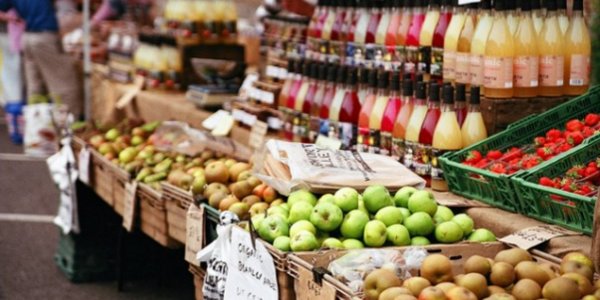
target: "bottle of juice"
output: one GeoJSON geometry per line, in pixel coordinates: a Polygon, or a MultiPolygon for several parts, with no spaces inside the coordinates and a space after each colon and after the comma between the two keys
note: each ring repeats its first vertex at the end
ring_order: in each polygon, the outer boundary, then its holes
{"type": "MultiPolygon", "coordinates": [[[[432,79],[440,82],[442,81],[444,64],[444,55],[445,37],[449,27],[450,22],[453,17],[453,6],[451,0],[442,0],[442,5],[440,11],[440,16],[433,34],[430,68],[430,74],[432,79]]],[[[458,31],[456,31],[456,32],[458,36],[458,31]]]]}
{"type": "Polygon", "coordinates": [[[406,50],[406,54],[405,73],[416,74],[416,70],[419,59],[419,41],[420,35],[425,18],[425,0],[413,0],[414,5],[411,17],[411,20],[405,42],[406,50]]]}
{"type": "Polygon", "coordinates": [[[310,87],[313,83],[313,79],[311,77],[312,61],[307,61],[304,65],[302,71],[302,82],[299,89],[294,101],[293,112],[294,115],[292,128],[293,134],[293,141],[297,142],[301,141],[304,135],[303,127],[302,114],[304,103],[310,87]]]}
{"type": "Polygon", "coordinates": [[[444,179],[443,172],[439,163],[439,159],[445,152],[459,150],[463,147],[462,142],[461,130],[457,120],[457,116],[454,110],[454,88],[449,84],[443,86],[443,103],[441,109],[441,114],[437,123],[433,136],[431,159],[431,188],[438,191],[448,191],[448,187],[447,183],[444,179]]]}
{"type": "Polygon", "coordinates": [[[493,18],[490,9],[490,0],[482,0],[480,3],[480,10],[477,25],[475,29],[471,43],[470,52],[471,50],[470,61],[470,66],[469,70],[470,76],[470,81],[471,85],[479,86],[483,86],[484,80],[484,57],[488,38],[493,22],[493,18]]]}
{"type": "Polygon", "coordinates": [[[456,52],[454,72],[454,81],[457,83],[461,83],[466,85],[470,85],[470,56],[472,39],[475,29],[476,21],[477,5],[475,2],[467,5],[465,13],[465,20],[458,39],[456,52]]]}
{"type": "Polygon", "coordinates": [[[516,31],[520,19],[518,15],[516,3],[514,0],[510,0],[506,2],[507,9],[506,12],[506,16],[507,24],[512,35],[513,34],[514,35],[516,31]]]}
{"type": "MultiPolygon", "coordinates": [[[[324,14],[325,8],[324,4],[325,0],[318,0],[317,5],[309,22],[309,24],[307,30],[307,38],[316,37],[317,34],[316,30],[317,24],[320,22],[323,12],[324,14]]],[[[319,35],[320,37],[320,32],[319,35]]]]}
{"type": "Polygon", "coordinates": [[[353,41],[354,39],[354,35],[351,29],[353,25],[358,20],[357,16],[356,1],[349,0],[345,2],[346,11],[345,18],[342,25],[341,32],[342,36],[341,36],[340,40],[344,42],[353,41]]]}
{"type": "Polygon", "coordinates": [[[319,134],[326,136],[328,136],[329,132],[329,118],[330,110],[333,100],[335,96],[338,85],[338,72],[339,70],[337,66],[333,64],[329,66],[327,76],[327,82],[324,93],[319,113],[320,123],[319,130],[319,134]]]}
{"type": "Polygon", "coordinates": [[[430,186],[431,176],[430,178],[431,168],[431,152],[434,132],[441,114],[440,105],[440,86],[435,82],[431,82],[429,90],[428,105],[427,112],[423,121],[423,123],[419,133],[419,140],[414,159],[415,173],[423,177],[427,181],[427,185],[430,186]]]}
{"type": "Polygon", "coordinates": [[[514,41],[506,20],[506,4],[507,0],[495,0],[495,4],[494,21],[486,44],[484,62],[484,84],[485,88],[484,95],[489,98],[509,98],[513,97],[513,71],[514,49],[514,41]]]}
{"type": "Polygon", "coordinates": [[[392,7],[393,3],[392,0],[383,0],[381,16],[378,25],[376,32],[375,43],[378,45],[385,45],[386,36],[388,27],[392,16],[392,7]]]}
{"type": "Polygon", "coordinates": [[[540,0],[533,0],[531,1],[532,11],[532,16],[536,33],[539,34],[543,25],[546,14],[544,9],[542,9],[541,5],[540,0]]]}
{"type": "Polygon", "coordinates": [[[299,132],[301,137],[301,142],[306,143],[311,142],[310,135],[310,131],[311,113],[312,107],[316,105],[315,100],[316,94],[318,89],[319,81],[319,70],[320,66],[316,61],[311,64],[308,90],[304,99],[301,111],[300,124],[300,128],[299,132]]]}
{"type": "Polygon", "coordinates": [[[302,73],[304,61],[298,60],[295,64],[295,70],[293,76],[293,81],[290,88],[286,103],[286,112],[287,116],[286,121],[284,125],[284,138],[288,140],[293,140],[293,127],[295,114],[294,113],[295,105],[295,101],[299,91],[302,85],[302,73]]]}
{"type": "Polygon", "coordinates": [[[284,112],[287,106],[287,100],[289,96],[291,89],[292,84],[294,80],[295,62],[293,59],[288,59],[287,70],[287,74],[283,84],[282,88],[278,97],[278,109],[283,112],[284,112]]]}
{"type": "Polygon", "coordinates": [[[381,124],[380,145],[380,154],[387,155],[391,155],[392,149],[392,136],[396,119],[402,106],[402,101],[400,91],[400,75],[399,71],[392,71],[390,82],[390,93],[387,105],[384,112],[381,124]]]}
{"type": "Polygon", "coordinates": [[[444,40],[443,51],[443,64],[442,73],[444,82],[454,82],[456,69],[456,58],[458,47],[459,38],[467,17],[466,13],[463,7],[459,5],[454,5],[452,18],[448,26],[444,40]]]}
{"type": "Polygon", "coordinates": [[[521,16],[522,15],[514,37],[515,54],[514,63],[514,96],[519,98],[524,97],[533,97],[537,96],[538,92],[539,62],[539,55],[537,45],[537,37],[531,12],[531,1],[520,1],[521,16]]]}
{"type": "Polygon", "coordinates": [[[569,26],[569,18],[567,14],[567,0],[557,0],[557,11],[559,23],[560,28],[562,33],[565,34],[569,26]]]}
{"type": "Polygon", "coordinates": [[[376,70],[371,70],[368,74],[368,88],[366,89],[366,93],[365,100],[362,105],[361,110],[359,114],[358,125],[357,150],[361,152],[368,152],[370,144],[370,134],[369,121],[374,104],[377,97],[377,74],[376,70]]]}
{"type": "Polygon", "coordinates": [[[344,98],[349,87],[346,83],[349,76],[348,68],[344,66],[338,67],[338,70],[336,92],[329,108],[329,130],[328,137],[339,139],[339,118],[342,105],[344,98]]]}
{"type": "Polygon", "coordinates": [[[414,171],[416,170],[417,156],[420,132],[428,110],[426,96],[426,83],[419,81],[416,83],[415,100],[414,107],[407,126],[405,134],[405,151],[403,163],[407,167],[414,171]]]}
{"type": "Polygon", "coordinates": [[[373,105],[371,112],[369,116],[369,127],[370,131],[369,152],[374,153],[379,153],[380,147],[380,135],[381,125],[386,106],[389,100],[388,89],[389,75],[390,75],[388,71],[380,71],[378,74],[378,85],[376,99],[373,105]]]}
{"type": "Polygon", "coordinates": [[[477,86],[471,88],[469,111],[466,118],[461,130],[462,135],[463,147],[467,147],[474,144],[487,138],[487,132],[486,128],[480,109],[480,94],[479,87],[475,87],[477,86]]]}
{"type": "Polygon", "coordinates": [[[371,6],[370,1],[364,0],[358,2],[358,19],[355,26],[351,31],[354,35],[354,43],[358,45],[364,45],[366,40],[367,30],[369,23],[370,18],[370,14],[369,10],[371,6]]]}
{"type": "Polygon", "coordinates": [[[424,80],[428,83],[430,76],[431,50],[434,32],[440,18],[440,4],[441,0],[429,0],[429,5],[427,9],[424,21],[419,36],[419,51],[418,72],[424,74],[424,80]]]}
{"type": "Polygon", "coordinates": [[[542,96],[561,96],[564,92],[564,60],[565,54],[563,34],[560,29],[557,12],[556,0],[545,0],[544,4],[547,10],[547,15],[538,38],[538,48],[540,56],[540,62],[539,71],[540,75],[539,84],[539,94],[542,96]]]}
{"type": "Polygon", "coordinates": [[[370,16],[367,28],[366,36],[365,40],[365,44],[371,44],[375,43],[375,40],[379,24],[382,16],[383,0],[373,0],[373,4],[369,12],[370,16]]]}
{"type": "Polygon", "coordinates": [[[414,103],[413,83],[410,77],[410,73],[406,75],[402,83],[402,103],[394,124],[392,143],[392,157],[399,161],[403,161],[405,150],[405,145],[406,131],[413,111],[414,103]]]}
{"type": "Polygon", "coordinates": [[[347,8],[345,5],[346,1],[342,0],[337,0],[338,4],[334,22],[332,28],[330,38],[330,40],[334,41],[338,41],[342,39],[342,31],[344,23],[345,19],[346,21],[347,8]]]}
{"type": "Polygon", "coordinates": [[[327,41],[331,40],[331,37],[333,26],[335,22],[339,9],[338,2],[337,0],[331,0],[331,5],[329,8],[326,18],[324,19],[323,26],[321,30],[321,40],[323,41],[327,41]]]}
{"type": "Polygon", "coordinates": [[[396,45],[397,41],[398,30],[401,23],[402,14],[404,9],[402,0],[394,0],[391,4],[392,8],[391,9],[390,18],[388,26],[386,30],[385,45],[389,47],[396,45]]]}
{"type": "Polygon", "coordinates": [[[467,112],[466,97],[466,85],[464,84],[457,83],[456,85],[455,108],[458,123],[461,127],[463,125],[467,115],[468,111],[467,112]]]}
{"type": "Polygon", "coordinates": [[[565,72],[566,83],[565,86],[565,94],[570,95],[579,95],[584,93],[589,89],[590,68],[591,70],[590,61],[591,48],[590,35],[583,16],[583,0],[574,0],[572,19],[565,35],[566,61],[565,72]]]}
{"type": "Polygon", "coordinates": [[[361,108],[357,93],[358,71],[356,68],[349,68],[347,80],[347,87],[345,95],[339,111],[339,115],[338,119],[339,125],[339,138],[341,139],[344,149],[352,149],[356,145],[357,129],[358,118],[361,108]]]}
{"type": "MultiPolygon", "coordinates": [[[[415,10],[413,0],[403,0],[402,5],[401,17],[399,25],[397,28],[396,41],[396,45],[403,47],[407,46],[407,41],[409,30],[411,26],[413,17],[413,13],[415,10]]],[[[417,40],[418,34],[415,34],[416,42],[417,40]]]]}
{"type": "Polygon", "coordinates": [[[323,101],[328,82],[327,77],[328,65],[324,64],[320,64],[318,72],[318,79],[316,85],[316,89],[310,109],[310,115],[309,136],[310,142],[315,142],[318,135],[320,131],[320,111],[323,101]]]}

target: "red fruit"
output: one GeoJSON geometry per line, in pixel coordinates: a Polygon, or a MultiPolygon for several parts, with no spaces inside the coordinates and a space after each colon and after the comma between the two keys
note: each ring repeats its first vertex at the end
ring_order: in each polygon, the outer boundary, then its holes
{"type": "Polygon", "coordinates": [[[544,160],[547,160],[549,156],[553,154],[553,152],[551,148],[547,147],[542,147],[544,148],[539,148],[536,150],[536,154],[544,160]]]}
{"type": "Polygon", "coordinates": [[[533,155],[531,155],[526,158],[523,166],[526,169],[530,169],[538,165],[539,165],[539,163],[543,161],[541,158],[533,155]]]}
{"type": "Polygon", "coordinates": [[[534,139],[534,145],[535,143],[536,147],[540,147],[544,145],[545,143],[546,145],[546,139],[543,137],[537,137],[535,138],[534,139]]]}
{"type": "Polygon", "coordinates": [[[575,119],[568,121],[566,124],[566,130],[569,131],[573,132],[576,131],[580,131],[583,127],[584,125],[580,120],[575,119]]]}
{"type": "Polygon", "coordinates": [[[560,130],[556,129],[550,129],[546,134],[546,139],[550,141],[555,141],[562,136],[562,132],[560,130]]]}
{"type": "Polygon", "coordinates": [[[600,122],[600,115],[592,113],[586,115],[584,121],[586,126],[594,126],[600,122]]]}
{"type": "Polygon", "coordinates": [[[597,167],[589,166],[585,168],[585,173],[584,177],[586,177],[594,175],[598,172],[598,168],[597,167]]]}
{"type": "Polygon", "coordinates": [[[583,192],[583,195],[586,195],[592,192],[593,190],[589,185],[585,184],[581,186],[579,190],[583,192]]]}
{"type": "Polygon", "coordinates": [[[581,131],[575,131],[567,133],[566,138],[567,138],[567,142],[572,145],[579,145],[584,139],[584,137],[581,131]]]}
{"type": "Polygon", "coordinates": [[[491,150],[486,154],[486,158],[490,160],[496,160],[500,159],[503,155],[501,151],[497,150],[491,150]]]}
{"type": "Polygon", "coordinates": [[[560,153],[566,152],[570,150],[573,146],[571,144],[567,143],[564,143],[557,147],[557,154],[560,153]]]}
{"type": "Polygon", "coordinates": [[[572,167],[566,172],[566,176],[570,178],[574,178],[577,179],[581,178],[584,174],[584,170],[583,166],[577,165],[572,167]]]}
{"type": "Polygon", "coordinates": [[[555,184],[553,180],[547,177],[541,177],[539,181],[539,184],[543,186],[552,187],[554,187],[555,184]]]}
{"type": "Polygon", "coordinates": [[[485,158],[481,159],[478,163],[477,162],[474,166],[478,168],[484,168],[489,164],[489,160],[485,158]]]}
{"type": "Polygon", "coordinates": [[[476,150],[473,150],[468,153],[464,162],[472,165],[477,163],[482,160],[482,156],[480,152],[476,150]]]}
{"type": "Polygon", "coordinates": [[[586,138],[592,136],[596,133],[594,129],[586,126],[586,127],[583,128],[581,132],[582,132],[582,135],[586,138]]]}
{"type": "Polygon", "coordinates": [[[598,162],[596,161],[592,161],[588,163],[587,167],[591,167],[598,168],[598,162]]]}
{"type": "Polygon", "coordinates": [[[495,163],[490,167],[490,171],[494,173],[502,174],[506,174],[506,170],[503,164],[501,163],[495,163]]]}

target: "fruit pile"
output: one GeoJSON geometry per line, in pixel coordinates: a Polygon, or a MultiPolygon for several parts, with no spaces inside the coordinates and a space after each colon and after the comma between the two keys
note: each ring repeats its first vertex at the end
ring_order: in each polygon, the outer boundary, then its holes
{"type": "Polygon", "coordinates": [[[591,113],[582,120],[575,119],[568,121],[565,125],[565,130],[551,129],[543,136],[535,137],[531,144],[520,147],[512,147],[503,152],[499,150],[491,150],[483,155],[480,151],[474,150],[470,151],[462,163],[478,168],[485,169],[498,174],[512,174],[520,170],[533,168],[541,163],[569,150],[583,142],[583,140],[599,132],[600,128],[600,115],[591,113]]]}
{"type": "Polygon", "coordinates": [[[375,185],[366,188],[362,195],[352,188],[341,188],[333,194],[326,194],[318,198],[307,190],[300,190],[290,193],[286,203],[266,209],[266,214],[254,214],[251,220],[260,237],[272,244],[281,251],[312,251],[320,248],[343,249],[354,249],[366,247],[426,245],[432,242],[453,243],[466,239],[476,242],[495,241],[495,236],[487,229],[474,229],[474,221],[465,214],[455,215],[448,207],[438,206],[432,194],[428,191],[419,191],[412,187],[403,187],[392,197],[384,186],[375,185]]]}
{"type": "Polygon", "coordinates": [[[563,259],[559,269],[549,264],[534,262],[531,256],[527,251],[516,248],[499,252],[494,259],[476,255],[470,257],[463,266],[464,274],[453,274],[452,262],[445,256],[440,254],[429,255],[423,262],[420,268],[419,277],[414,277],[404,280],[400,279],[393,270],[383,268],[375,270],[365,277],[363,288],[366,300],[404,300],[449,299],[471,300],[482,299],[499,300],[503,299],[524,300],[546,299],[551,300],[571,300],[582,299],[589,300],[600,299],[600,280],[593,284],[594,265],[590,258],[579,252],[568,253],[563,259]]]}
{"type": "MultiPolygon", "coordinates": [[[[600,173],[597,166],[600,164],[600,158],[598,158],[594,161],[590,161],[587,165],[578,165],[574,166],[567,171],[564,176],[552,178],[546,177],[541,177],[539,180],[539,184],[543,186],[559,189],[568,192],[590,197],[594,196],[597,192],[598,188],[600,185],[600,173]]],[[[562,197],[555,195],[551,196],[557,200],[561,200],[562,197]]]]}

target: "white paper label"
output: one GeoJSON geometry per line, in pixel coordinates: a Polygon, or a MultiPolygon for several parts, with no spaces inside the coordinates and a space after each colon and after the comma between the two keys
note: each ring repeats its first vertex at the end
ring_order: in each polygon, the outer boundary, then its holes
{"type": "Polygon", "coordinates": [[[131,182],[127,182],[125,185],[124,206],[123,217],[123,221],[122,225],[128,232],[132,231],[135,218],[136,208],[136,196],[138,185],[138,181],[131,182]]]}
{"type": "Polygon", "coordinates": [[[267,133],[268,127],[267,123],[257,120],[256,120],[253,125],[251,131],[248,143],[251,148],[257,149],[261,147],[264,143],[264,140],[267,133]]]}
{"type": "Polygon", "coordinates": [[[78,172],[79,178],[83,183],[88,184],[89,184],[89,177],[90,155],[91,153],[87,146],[84,146],[79,153],[78,158],[78,172]]]}
{"type": "Polygon", "coordinates": [[[274,300],[278,298],[278,286],[276,273],[273,260],[271,256],[263,244],[259,242],[255,243],[255,249],[252,245],[250,234],[239,227],[233,227],[231,233],[232,250],[227,257],[227,266],[229,266],[229,270],[226,281],[224,299],[274,300]]]}
{"type": "Polygon", "coordinates": [[[561,236],[574,235],[578,234],[555,225],[542,225],[540,226],[530,227],[514,233],[499,239],[502,242],[509,244],[514,245],[522,249],[528,250],[553,238],[561,236]]]}
{"type": "Polygon", "coordinates": [[[202,249],[204,242],[204,206],[197,207],[196,205],[190,205],[190,206],[187,212],[186,223],[186,227],[185,260],[191,264],[198,266],[200,265],[199,261],[196,258],[197,253],[202,249]]]}
{"type": "Polygon", "coordinates": [[[316,140],[315,143],[318,147],[333,150],[338,150],[340,149],[342,145],[342,141],[338,139],[329,137],[323,135],[319,135],[316,140]]]}

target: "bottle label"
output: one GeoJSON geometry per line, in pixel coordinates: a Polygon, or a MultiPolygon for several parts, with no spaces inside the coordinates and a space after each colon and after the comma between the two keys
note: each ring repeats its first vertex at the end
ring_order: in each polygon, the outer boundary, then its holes
{"type": "MultiPolygon", "coordinates": [[[[455,57],[454,78],[457,83],[469,84],[470,82],[470,54],[465,52],[457,52],[455,57]]],[[[444,67],[446,68],[447,63],[444,67]]],[[[443,76],[446,78],[446,75],[443,76]]]]}
{"type": "MultiPolygon", "coordinates": [[[[444,71],[446,54],[443,48],[439,48],[435,47],[437,48],[432,48],[431,59],[430,69],[430,73],[432,76],[436,76],[441,77],[444,71]]],[[[445,75],[444,78],[446,78],[445,75]]]]}
{"type": "Polygon", "coordinates": [[[486,56],[484,59],[484,86],[487,88],[505,89],[512,88],[513,84],[513,58],[501,57],[486,56]]]}
{"type": "Polygon", "coordinates": [[[404,140],[399,138],[392,138],[392,150],[391,154],[392,158],[393,158],[398,161],[403,162],[406,150],[406,145],[404,140]]]}
{"type": "Polygon", "coordinates": [[[570,72],[569,83],[570,86],[584,86],[589,84],[590,70],[591,72],[590,55],[585,55],[575,54],[571,56],[570,72]]]}
{"type": "Polygon", "coordinates": [[[451,151],[447,150],[444,150],[432,148],[431,151],[431,176],[433,180],[444,180],[444,173],[439,162],[439,158],[445,154],[446,153],[451,151]]]}
{"type": "Polygon", "coordinates": [[[423,46],[419,48],[418,57],[418,72],[421,73],[429,73],[430,71],[432,52],[432,47],[430,46],[423,46]]]}
{"type": "Polygon", "coordinates": [[[406,47],[406,61],[404,65],[404,69],[405,73],[413,74],[415,73],[419,55],[419,51],[417,47],[413,46],[410,46],[406,47]]]}
{"type": "MultiPolygon", "coordinates": [[[[443,54],[443,68],[442,66],[444,80],[450,80],[455,79],[456,75],[456,52],[452,51],[443,51],[443,49],[442,48],[443,54]]],[[[433,65],[432,68],[433,70],[433,65]]]]}
{"type": "Polygon", "coordinates": [[[430,159],[431,155],[431,146],[418,143],[414,145],[413,156],[413,168],[415,173],[421,176],[429,176],[431,171],[431,163],[430,159]]]}
{"type": "Polygon", "coordinates": [[[539,82],[540,86],[547,87],[553,87],[562,86],[564,83],[564,56],[556,55],[546,55],[540,57],[539,76],[539,82]]]}
{"type": "Polygon", "coordinates": [[[404,146],[405,152],[403,156],[400,156],[404,165],[411,170],[414,171],[414,159],[416,148],[417,143],[409,141],[405,141],[404,146]]]}
{"type": "Polygon", "coordinates": [[[357,137],[357,127],[355,124],[347,122],[333,122],[330,125],[330,129],[331,129],[329,137],[338,139],[342,141],[342,149],[345,150],[352,149],[356,145],[357,137]]]}
{"type": "Polygon", "coordinates": [[[320,135],[329,136],[329,120],[327,119],[320,119],[320,124],[319,133],[320,135]]]}
{"type": "Polygon", "coordinates": [[[483,85],[484,77],[484,70],[483,55],[473,54],[474,55],[470,55],[470,66],[469,70],[470,74],[470,80],[472,85],[479,86],[483,85]]]}
{"type": "Polygon", "coordinates": [[[369,129],[369,141],[368,139],[369,147],[368,152],[378,154],[380,150],[380,130],[371,129],[370,131],[369,129]]]}
{"type": "Polygon", "coordinates": [[[359,127],[358,129],[357,142],[357,151],[362,152],[368,152],[369,144],[369,136],[370,132],[369,128],[363,127],[359,127]]]}
{"type": "Polygon", "coordinates": [[[539,61],[538,57],[534,56],[518,56],[514,58],[514,83],[515,87],[538,87],[539,69],[539,61]]]}
{"type": "Polygon", "coordinates": [[[406,47],[402,46],[396,46],[394,49],[394,55],[392,59],[392,65],[394,70],[397,70],[402,71],[402,67],[404,63],[405,63],[407,58],[407,54],[406,47]]]}
{"type": "Polygon", "coordinates": [[[388,156],[390,156],[392,151],[392,133],[390,132],[384,131],[380,133],[380,154],[388,156]]]}
{"type": "Polygon", "coordinates": [[[354,65],[355,56],[356,48],[355,44],[352,42],[348,42],[345,46],[345,64],[348,65],[354,65]]]}
{"type": "Polygon", "coordinates": [[[329,62],[336,63],[343,61],[344,58],[346,53],[346,50],[344,42],[338,41],[330,41],[329,44],[329,62]]]}
{"type": "Polygon", "coordinates": [[[317,117],[312,116],[310,117],[309,134],[309,138],[311,142],[314,142],[319,134],[320,130],[320,119],[317,117]]]}

